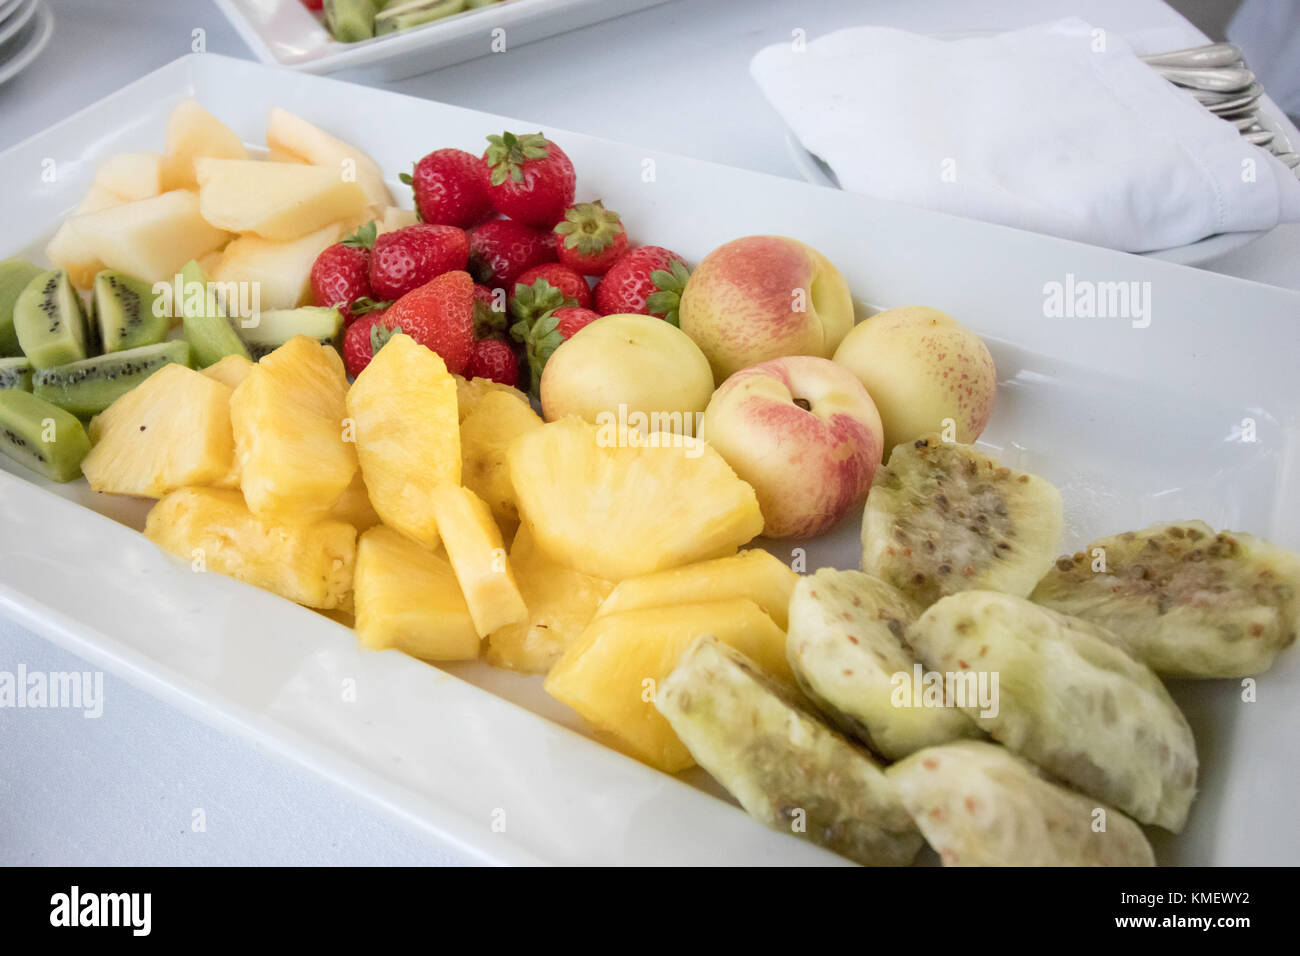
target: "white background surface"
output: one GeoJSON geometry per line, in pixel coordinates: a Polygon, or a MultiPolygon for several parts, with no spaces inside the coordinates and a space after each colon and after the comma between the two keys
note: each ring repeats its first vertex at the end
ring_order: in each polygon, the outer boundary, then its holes
{"type": "MultiPolygon", "coordinates": [[[[185,716],[106,674],[104,716],[91,721],[72,711],[0,709],[0,864],[415,864],[460,862],[456,856],[391,822],[377,810],[358,805],[338,789],[185,716]],[[194,810],[203,809],[207,832],[192,832],[194,810]]],[[[807,0],[793,8],[782,0],[679,0],[640,13],[388,86],[398,91],[795,178],[779,125],[747,75],[752,53],[802,27],[810,37],[848,24],[877,23],[924,31],[1009,28],[1074,12],[1112,30],[1148,29],[1177,21],[1160,0],[1004,0],[998,4],[965,0],[807,0]]],[[[53,44],[24,75],[0,87],[0,150],[7,147],[191,49],[193,29],[203,28],[208,51],[247,57],[248,52],[214,5],[194,0],[49,0],[58,20],[53,44]]],[[[1300,227],[1292,225],[1209,265],[1216,271],[1300,289],[1300,227]]],[[[71,671],[85,666],[76,658],[0,619],[0,670],[71,671]]],[[[694,210],[691,214],[726,216],[726,210],[694,210]]],[[[431,129],[429,149],[442,145],[431,129]]]]}

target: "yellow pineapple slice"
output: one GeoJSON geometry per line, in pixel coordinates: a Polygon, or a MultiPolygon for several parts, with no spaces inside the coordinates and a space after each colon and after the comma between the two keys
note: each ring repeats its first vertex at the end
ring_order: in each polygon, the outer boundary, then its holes
{"type": "Polygon", "coordinates": [[[361,645],[373,649],[395,648],[423,660],[465,660],[477,657],[481,643],[452,568],[446,560],[387,527],[377,526],[362,534],[358,545],[355,579],[355,626],[361,645]]]}
{"type": "Polygon", "coordinates": [[[527,620],[499,628],[490,634],[487,655],[488,662],[497,667],[527,673],[543,673],[549,670],[569,645],[576,641],[595,614],[598,607],[613,587],[612,583],[577,572],[553,561],[535,547],[526,527],[521,527],[515,538],[510,551],[511,566],[528,612],[527,620]]]}
{"type": "Polygon", "coordinates": [[[170,493],[153,506],[146,520],[145,535],[159,546],[193,565],[194,569],[225,574],[307,606],[324,609],[345,607],[350,596],[356,550],[356,530],[344,521],[330,520],[312,523],[287,523],[261,518],[249,511],[238,491],[212,488],[185,488],[170,493]]]}
{"type": "Polygon", "coordinates": [[[202,370],[202,374],[223,383],[233,390],[239,386],[248,375],[254,367],[254,363],[244,356],[236,354],[231,354],[202,370]]]}
{"type": "Polygon", "coordinates": [[[393,335],[357,378],[347,395],[347,414],[355,428],[356,447],[370,500],[383,522],[430,549],[439,543],[438,526],[429,497],[439,483],[460,484],[461,460],[455,385],[440,356],[405,334],[393,335]]]}
{"type": "Polygon", "coordinates": [[[181,365],[168,364],[118,399],[92,421],[90,432],[95,443],[81,467],[93,491],[158,498],[181,487],[219,483],[232,469],[234,445],[230,414],[231,387],[181,365]]]}
{"type": "Polygon", "coordinates": [[[635,610],[595,618],[547,675],[544,687],[551,695],[579,712],[601,736],[608,738],[618,749],[664,771],[675,773],[693,765],[693,759],[652,702],[658,687],[696,637],[708,634],[746,654],[769,674],[788,683],[793,680],[785,657],[785,633],[754,602],[744,599],[635,610]]]}
{"type": "Polygon", "coordinates": [[[346,521],[354,526],[359,532],[363,532],[380,523],[380,519],[373,507],[360,469],[358,469],[352,481],[331,510],[330,517],[346,521]]]}
{"type": "Polygon", "coordinates": [[[345,425],[347,381],[338,352],[305,336],[297,336],[264,357],[233,392],[230,407],[241,487],[250,510],[263,517],[310,522],[325,517],[351,482],[357,467],[357,452],[345,425]]]}
{"type": "Polygon", "coordinates": [[[499,628],[527,620],[528,611],[517,585],[500,533],[486,504],[471,491],[457,485],[443,484],[433,490],[431,500],[442,541],[480,637],[485,637],[499,628]]]}
{"type": "Polygon", "coordinates": [[[605,430],[571,416],[525,433],[512,444],[507,455],[521,519],[530,526],[538,546],[558,561],[582,572],[616,581],[703,560],[730,555],[760,532],[764,524],[754,492],[707,443],[656,433],[643,438],[647,445],[627,447],[605,435],[605,430]]]}
{"type": "Polygon", "coordinates": [[[623,580],[600,606],[597,616],[645,608],[744,598],[754,601],[784,631],[787,627],[789,604],[799,576],[778,558],[760,549],[751,549],[729,557],[702,562],[623,580]]]}
{"type": "Polygon", "coordinates": [[[512,441],[520,435],[543,424],[542,420],[529,405],[504,390],[489,390],[479,399],[470,413],[461,421],[462,484],[486,501],[503,534],[508,537],[514,534],[519,522],[518,511],[505,453],[512,441]]]}
{"type": "Polygon", "coordinates": [[[479,377],[467,379],[459,375],[453,375],[457,389],[459,420],[463,422],[486,394],[501,392],[516,398],[525,405],[529,404],[527,396],[522,392],[510,386],[502,384],[490,379],[479,377]]]}

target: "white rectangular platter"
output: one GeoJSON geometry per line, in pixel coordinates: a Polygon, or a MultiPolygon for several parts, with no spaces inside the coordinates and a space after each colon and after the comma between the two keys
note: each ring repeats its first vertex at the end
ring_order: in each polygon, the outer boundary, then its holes
{"type": "MultiPolygon", "coordinates": [[[[546,128],[569,154],[579,172],[579,199],[600,197],[622,213],[634,241],[665,245],[694,262],[728,238],[776,232],[810,241],[837,264],[864,307],[925,303],[946,310],[987,337],[1000,371],[998,406],[982,444],[1059,485],[1066,501],[1068,546],[1161,519],[1196,518],[1300,546],[1300,295],[1187,268],[546,128]],[[1046,318],[1043,286],[1071,277],[1094,282],[1149,282],[1149,326],[1122,318],[1046,318]],[[1257,440],[1241,440],[1249,418],[1257,440]]],[[[577,719],[541,691],[540,681],[473,664],[438,669],[392,652],[362,652],[349,630],[313,612],[216,574],[196,574],[137,534],[148,503],[93,494],[82,481],[58,487],[0,458],[0,612],[194,714],[298,761],[486,863],[816,864],[841,862],[828,853],[753,823],[699,772],[677,780],[588,740],[577,719]]],[[[480,148],[487,133],[536,128],[523,122],[207,54],[184,57],[0,155],[1,255],[39,256],[46,239],[83,193],[97,163],[113,152],[161,148],[167,112],[191,95],[252,144],[261,145],[268,108],[278,104],[367,149],[393,174],[435,147],[480,148]]],[[[1259,683],[1251,704],[1229,680],[1172,686],[1199,741],[1202,789],[1186,831],[1177,838],[1151,830],[1159,858],[1165,863],[1282,864],[1300,859],[1292,795],[1300,781],[1300,653],[1292,650],[1259,683]]],[[[857,521],[852,516],[837,532],[807,544],[807,567],[857,565],[857,521]]]]}
{"type": "Polygon", "coordinates": [[[426,25],[354,43],[342,43],[333,39],[317,17],[298,0],[215,0],[260,61],[306,72],[327,74],[342,70],[364,70],[366,76],[390,81],[416,75],[475,58],[546,38],[654,5],[664,0],[511,0],[433,21],[426,25]]]}

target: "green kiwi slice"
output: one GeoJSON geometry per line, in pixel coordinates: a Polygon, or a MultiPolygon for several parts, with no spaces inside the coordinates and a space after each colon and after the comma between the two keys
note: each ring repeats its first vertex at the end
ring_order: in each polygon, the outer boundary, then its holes
{"type": "Polygon", "coordinates": [[[338,309],[333,307],[305,306],[289,310],[270,310],[261,312],[255,325],[248,328],[241,328],[240,333],[251,357],[256,361],[298,335],[305,335],[327,345],[336,345],[338,336],[343,327],[343,319],[338,309]]]}
{"type": "Polygon", "coordinates": [[[208,286],[209,278],[200,265],[193,260],[182,267],[180,274],[183,282],[183,295],[180,307],[184,338],[189,344],[194,365],[201,370],[232,354],[250,358],[249,352],[219,303],[216,295],[208,286]],[[194,283],[202,287],[202,294],[190,295],[194,283]]]}
{"type": "Polygon", "coordinates": [[[170,328],[170,318],[155,308],[159,296],[153,289],[152,284],[115,270],[104,270],[96,275],[92,288],[92,309],[101,347],[105,353],[117,352],[159,343],[165,339],[170,328]]]}
{"type": "Polygon", "coordinates": [[[10,357],[19,356],[23,354],[14,326],[14,310],[18,297],[29,282],[43,271],[40,267],[19,259],[0,260],[0,357],[10,357]]]}
{"type": "Polygon", "coordinates": [[[40,273],[31,279],[19,295],[14,306],[14,327],[23,353],[35,368],[46,368],[84,359],[89,355],[93,341],[82,300],[63,270],[53,270],[40,273]]]}
{"type": "Polygon", "coordinates": [[[26,391],[31,391],[32,367],[25,357],[14,357],[12,358],[0,358],[0,390],[7,389],[16,389],[26,391]]]}
{"type": "Polygon", "coordinates": [[[30,393],[16,389],[0,390],[0,448],[8,457],[54,481],[66,482],[81,476],[80,465],[90,449],[90,442],[80,421],[70,413],[30,393]]]}
{"type": "Polygon", "coordinates": [[[100,413],[122,395],[168,364],[189,365],[190,353],[188,344],[180,339],[113,353],[63,365],[34,371],[32,378],[33,394],[78,416],[85,417],[100,413]]]}

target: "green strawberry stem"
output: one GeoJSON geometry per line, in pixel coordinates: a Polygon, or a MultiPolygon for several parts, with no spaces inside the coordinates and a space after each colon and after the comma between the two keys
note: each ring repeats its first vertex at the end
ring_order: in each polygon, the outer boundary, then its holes
{"type": "Polygon", "coordinates": [[[542,133],[517,135],[509,132],[487,136],[489,146],[484,156],[491,170],[490,183],[495,186],[501,185],[508,177],[518,183],[523,183],[522,165],[527,161],[545,159],[549,154],[550,143],[542,133]]]}

